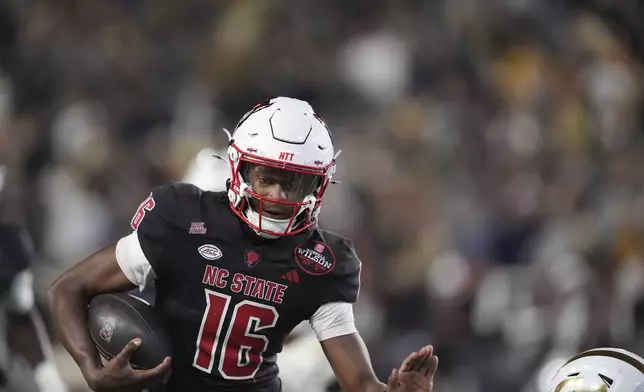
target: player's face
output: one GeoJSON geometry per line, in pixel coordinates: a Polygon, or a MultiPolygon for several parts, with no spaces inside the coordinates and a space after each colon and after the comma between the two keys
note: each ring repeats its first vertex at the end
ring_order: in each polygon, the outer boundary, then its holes
{"type": "MultiPolygon", "coordinates": [[[[286,170],[259,165],[253,165],[250,171],[249,179],[252,190],[259,195],[266,198],[280,201],[293,202],[300,202],[308,195],[312,194],[319,180],[317,176],[298,173],[286,170]]],[[[295,206],[276,203],[268,201],[264,201],[262,205],[262,213],[270,218],[279,219],[289,219],[293,214],[295,206]]],[[[255,199],[251,199],[251,205],[257,212],[259,201],[255,199]]]]}

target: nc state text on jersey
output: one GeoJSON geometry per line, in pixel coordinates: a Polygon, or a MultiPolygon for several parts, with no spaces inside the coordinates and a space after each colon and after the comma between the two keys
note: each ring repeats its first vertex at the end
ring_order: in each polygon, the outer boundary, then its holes
{"type": "Polygon", "coordinates": [[[261,299],[279,304],[281,304],[286,290],[288,286],[263,279],[240,273],[235,273],[229,281],[230,273],[227,269],[215,267],[211,265],[207,265],[204,272],[202,283],[222,289],[228,289],[235,293],[242,293],[246,296],[261,299]]]}

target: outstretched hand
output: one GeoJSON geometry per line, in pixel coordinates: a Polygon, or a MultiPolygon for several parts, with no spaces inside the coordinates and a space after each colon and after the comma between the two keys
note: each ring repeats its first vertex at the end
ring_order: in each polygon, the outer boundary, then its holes
{"type": "Polygon", "coordinates": [[[420,351],[410,354],[403,362],[400,368],[393,370],[388,380],[387,388],[387,392],[431,392],[433,387],[433,379],[438,366],[438,358],[434,353],[432,345],[423,347],[420,351]]]}

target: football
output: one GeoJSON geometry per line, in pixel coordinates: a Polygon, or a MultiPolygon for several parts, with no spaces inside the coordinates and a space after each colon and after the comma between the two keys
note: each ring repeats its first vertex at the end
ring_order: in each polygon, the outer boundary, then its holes
{"type": "Polygon", "coordinates": [[[132,367],[138,369],[151,369],[160,364],[167,356],[171,356],[170,341],[166,330],[162,321],[151,305],[135,296],[123,293],[98,295],[91,300],[88,310],[88,326],[90,334],[99,352],[105,359],[109,360],[118,355],[129,342],[136,338],[140,338],[142,342],[141,346],[134,352],[130,360],[132,367]]]}

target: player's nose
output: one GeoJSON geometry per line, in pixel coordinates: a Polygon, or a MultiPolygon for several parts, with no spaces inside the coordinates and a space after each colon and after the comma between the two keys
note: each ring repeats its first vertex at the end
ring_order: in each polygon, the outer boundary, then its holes
{"type": "Polygon", "coordinates": [[[276,184],[273,184],[269,187],[268,192],[266,196],[272,199],[282,200],[286,200],[287,199],[287,195],[283,188],[282,188],[280,184],[274,183],[276,184]]]}

